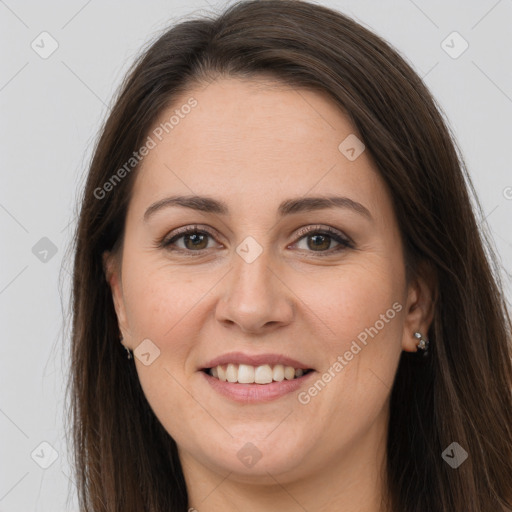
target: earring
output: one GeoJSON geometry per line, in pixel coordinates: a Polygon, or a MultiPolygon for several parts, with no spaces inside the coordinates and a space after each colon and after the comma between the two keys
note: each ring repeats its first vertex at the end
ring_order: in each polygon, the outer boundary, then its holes
{"type": "Polygon", "coordinates": [[[128,347],[124,346],[123,342],[124,338],[121,337],[120,339],[121,345],[122,343],[127,353],[127,359],[132,359],[132,355],[130,349],[128,347]]]}
{"type": "Polygon", "coordinates": [[[429,341],[428,339],[423,337],[423,335],[419,332],[414,332],[414,337],[418,339],[417,349],[423,351],[424,354],[426,354],[428,350],[429,345],[429,341]]]}

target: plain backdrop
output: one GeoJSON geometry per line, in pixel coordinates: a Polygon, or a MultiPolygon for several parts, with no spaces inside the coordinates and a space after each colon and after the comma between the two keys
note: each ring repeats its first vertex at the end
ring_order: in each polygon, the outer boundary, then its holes
{"type": "MultiPolygon", "coordinates": [[[[66,253],[75,224],[76,200],[83,184],[94,141],[125,71],[144,45],[155,38],[162,29],[193,12],[219,10],[230,2],[198,1],[45,1],[0,0],[1,67],[0,72],[0,173],[0,322],[2,338],[0,348],[0,512],[77,512],[63,423],[68,343],[62,320],[67,313],[71,259],[66,253]]],[[[392,1],[336,0],[317,2],[348,14],[389,41],[420,74],[442,107],[464,155],[484,211],[480,222],[490,231],[501,259],[507,295],[511,299],[512,237],[512,174],[510,164],[512,113],[511,47],[512,0],[396,0],[392,1]]]]}

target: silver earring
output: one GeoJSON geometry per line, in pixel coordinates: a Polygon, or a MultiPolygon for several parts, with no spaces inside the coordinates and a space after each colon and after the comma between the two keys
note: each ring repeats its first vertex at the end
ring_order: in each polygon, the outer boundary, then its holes
{"type": "Polygon", "coordinates": [[[130,349],[123,344],[123,342],[124,338],[121,337],[120,339],[121,345],[122,343],[127,353],[127,359],[132,359],[132,355],[130,349]]]}
{"type": "Polygon", "coordinates": [[[429,345],[429,341],[428,339],[423,337],[423,335],[419,332],[415,332],[414,335],[419,341],[418,340],[417,348],[425,353],[427,352],[429,345]]]}

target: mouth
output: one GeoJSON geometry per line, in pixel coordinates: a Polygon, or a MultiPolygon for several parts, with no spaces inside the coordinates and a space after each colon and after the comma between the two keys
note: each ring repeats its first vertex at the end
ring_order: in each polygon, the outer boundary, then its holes
{"type": "Polygon", "coordinates": [[[256,366],[245,364],[228,363],[202,369],[203,372],[217,380],[224,382],[244,384],[258,384],[263,385],[270,384],[274,382],[290,381],[299,379],[315,370],[311,369],[297,368],[291,366],[280,364],[271,365],[267,364],[256,366]]]}

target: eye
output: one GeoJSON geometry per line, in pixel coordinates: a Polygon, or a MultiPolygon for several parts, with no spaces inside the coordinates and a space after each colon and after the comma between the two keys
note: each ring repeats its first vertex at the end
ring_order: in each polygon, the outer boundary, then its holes
{"type": "Polygon", "coordinates": [[[305,243],[305,247],[299,247],[299,249],[303,249],[312,252],[332,254],[334,252],[353,247],[351,240],[340,232],[330,227],[314,226],[310,226],[300,230],[297,235],[304,235],[294,244],[298,246],[303,240],[305,243]],[[331,246],[334,240],[338,245],[332,250],[331,246]]]}
{"type": "MultiPolygon", "coordinates": [[[[306,242],[306,247],[297,247],[301,250],[318,253],[322,255],[337,252],[344,249],[353,247],[352,241],[342,233],[330,227],[314,226],[309,226],[300,230],[296,235],[301,237],[292,246],[298,246],[302,241],[306,242]],[[333,240],[338,245],[333,249],[331,248],[333,240]]],[[[187,253],[199,253],[213,247],[209,244],[210,240],[215,240],[215,235],[207,229],[194,225],[180,228],[172,233],[170,237],[165,238],[158,243],[159,247],[174,251],[179,251],[187,253]]]]}
{"type": "Polygon", "coordinates": [[[188,252],[199,252],[210,248],[208,244],[209,239],[214,239],[214,235],[209,231],[205,229],[199,229],[198,226],[187,226],[189,227],[182,228],[174,232],[173,236],[165,239],[159,244],[162,248],[166,248],[170,250],[175,250],[175,249],[188,252]],[[176,242],[183,240],[182,245],[176,242]]]}

